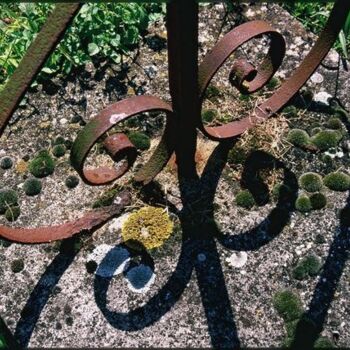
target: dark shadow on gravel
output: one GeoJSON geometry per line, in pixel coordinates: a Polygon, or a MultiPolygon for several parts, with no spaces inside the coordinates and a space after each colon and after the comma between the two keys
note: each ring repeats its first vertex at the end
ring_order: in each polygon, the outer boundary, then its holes
{"type": "MultiPolygon", "coordinates": [[[[178,263],[173,273],[169,279],[156,295],[151,298],[144,306],[125,313],[109,310],[107,303],[107,293],[112,278],[103,278],[96,275],[94,286],[96,302],[109,323],[114,327],[126,331],[137,331],[153,324],[172,308],[181,296],[191,278],[193,270],[195,272],[206,317],[213,348],[238,348],[240,344],[232,307],[226,285],[219,254],[217,250],[217,243],[221,244],[230,250],[255,250],[268,243],[280,233],[288,221],[292,210],[297,193],[297,181],[295,177],[281,162],[262,152],[255,153],[248,160],[246,166],[248,170],[254,167],[256,172],[260,169],[272,167],[280,167],[284,169],[285,175],[284,184],[291,190],[283,194],[276,207],[264,221],[254,229],[240,235],[228,237],[221,232],[217,226],[214,217],[214,208],[213,204],[217,186],[226,163],[228,153],[232,146],[232,142],[223,142],[216,147],[209,159],[201,177],[189,179],[179,178],[183,209],[179,214],[183,235],[182,247],[178,263]]],[[[252,183],[249,179],[256,178],[247,176],[245,183],[246,188],[257,186],[257,182],[252,183]]],[[[260,180],[260,186],[264,186],[260,180]]]]}
{"type": "Polygon", "coordinates": [[[64,273],[69,267],[73,261],[78,251],[75,247],[76,238],[73,237],[62,242],[59,254],[55,257],[42,276],[31,293],[29,298],[21,313],[21,317],[17,324],[14,336],[22,348],[26,348],[28,345],[33,331],[41,313],[53,292],[57,284],[64,273]]]}
{"type": "MultiPolygon", "coordinates": [[[[291,347],[293,349],[310,349],[314,348],[315,343],[323,329],[323,326],[326,320],[328,311],[331,306],[337,288],[350,253],[350,196],[349,194],[345,207],[339,212],[339,233],[335,233],[335,237],[331,245],[325,262],[320,275],[311,300],[308,311],[304,313],[302,319],[298,322],[294,338],[291,347]],[[308,328],[307,333],[305,330],[305,318],[308,323],[308,328]]],[[[350,124],[348,120],[342,119],[345,125],[350,135],[350,124]]]]}

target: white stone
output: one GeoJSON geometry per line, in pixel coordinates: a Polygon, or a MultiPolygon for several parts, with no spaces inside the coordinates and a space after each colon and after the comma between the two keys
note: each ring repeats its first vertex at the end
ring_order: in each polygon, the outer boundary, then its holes
{"type": "Polygon", "coordinates": [[[246,264],[247,260],[247,253],[245,252],[236,252],[238,253],[233,253],[230,257],[226,258],[226,261],[230,266],[238,268],[242,267],[246,264]]]}
{"type": "Polygon", "coordinates": [[[68,120],[66,118],[62,118],[60,121],[60,124],[63,125],[67,124],[68,120]]]}
{"type": "Polygon", "coordinates": [[[310,79],[313,83],[318,84],[322,83],[324,81],[324,77],[319,73],[317,72],[313,74],[310,79]]]}
{"type": "Polygon", "coordinates": [[[324,91],[322,91],[313,96],[315,97],[312,99],[316,102],[322,103],[326,105],[330,105],[329,104],[328,100],[333,96],[324,91]]]}

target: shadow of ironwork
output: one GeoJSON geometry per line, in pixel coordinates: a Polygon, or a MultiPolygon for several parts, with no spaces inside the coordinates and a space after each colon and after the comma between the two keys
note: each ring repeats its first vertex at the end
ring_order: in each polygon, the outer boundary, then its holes
{"type": "Polygon", "coordinates": [[[21,313],[21,317],[17,324],[14,336],[22,348],[26,348],[28,345],[36,324],[42,311],[47,303],[49,298],[52,294],[57,284],[64,273],[69,267],[73,261],[78,251],[74,246],[77,238],[73,237],[62,242],[59,253],[49,265],[34,288],[21,313]]]}
{"type": "MultiPolygon", "coordinates": [[[[201,177],[187,179],[179,177],[183,208],[179,214],[183,235],[182,248],[178,263],[173,273],[161,290],[142,307],[123,313],[109,310],[107,306],[107,294],[111,279],[96,276],[94,285],[96,302],[109,323],[114,327],[126,331],[137,331],[153,324],[172,308],[182,295],[194,271],[195,272],[211,338],[212,346],[222,348],[238,348],[240,344],[233,311],[226,286],[225,280],[217,247],[217,242],[229,249],[240,250],[254,250],[269,242],[279,234],[288,221],[297,193],[297,181],[293,174],[285,168],[281,162],[262,152],[253,155],[248,159],[246,167],[251,168],[254,162],[257,173],[259,168],[280,167],[285,170],[285,185],[291,189],[283,198],[265,221],[256,228],[241,235],[226,238],[220,231],[215,222],[213,201],[219,181],[227,159],[227,154],[232,146],[232,142],[225,142],[218,145],[210,157],[201,177]],[[204,262],[198,260],[199,253],[206,258],[204,262]],[[259,234],[262,230],[266,234],[259,234]]],[[[246,186],[252,186],[247,177],[246,186]]]]}
{"type": "MultiPolygon", "coordinates": [[[[196,275],[213,348],[238,348],[240,343],[232,307],[226,285],[217,248],[218,243],[228,249],[240,251],[256,250],[277,237],[289,220],[297,193],[297,181],[293,173],[285,167],[282,162],[263,152],[252,153],[245,166],[242,183],[253,192],[259,189],[257,182],[262,181],[257,175],[260,169],[282,168],[284,172],[284,184],[288,190],[280,198],[278,203],[265,220],[252,230],[236,235],[229,236],[222,233],[215,223],[213,202],[217,187],[232,143],[225,142],[218,145],[210,157],[201,177],[179,180],[183,204],[183,208],[179,215],[183,232],[181,252],[176,268],[164,286],[143,306],[125,313],[108,310],[107,294],[111,279],[95,275],[94,287],[95,301],[108,322],[114,327],[126,331],[137,331],[155,323],[174,306],[181,296],[190,280],[193,272],[196,275]],[[204,262],[198,260],[199,253],[206,257],[204,262]]],[[[294,348],[310,348],[319,335],[344,267],[348,255],[349,243],[349,224],[345,222],[348,218],[344,213],[341,223],[341,234],[336,237],[331,247],[321,276],[306,316],[313,320],[316,326],[306,339],[302,320],[297,328],[296,336],[293,344],[294,348]]],[[[73,261],[76,253],[72,248],[61,251],[49,266],[35,287],[21,314],[21,318],[17,325],[15,335],[22,347],[26,347],[42,311],[60,278],[73,261]]],[[[71,240],[64,243],[68,247],[72,246],[71,240]]],[[[344,211],[349,210],[350,198],[344,211]]],[[[264,184],[259,188],[264,192],[264,184]]]]}

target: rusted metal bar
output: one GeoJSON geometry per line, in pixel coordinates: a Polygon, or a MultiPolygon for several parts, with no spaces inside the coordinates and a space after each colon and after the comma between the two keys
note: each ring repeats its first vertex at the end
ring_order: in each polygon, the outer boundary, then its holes
{"type": "MultiPolygon", "coordinates": [[[[318,67],[333,45],[340,31],[344,24],[350,9],[350,1],[346,0],[338,0],[331,13],[328,21],[323,31],[314,46],[301,64],[287,81],[266,101],[261,104],[248,116],[236,121],[217,127],[205,127],[201,121],[198,127],[205,135],[214,140],[219,140],[236,137],[240,135],[245,131],[254,126],[259,122],[273,115],[285,105],[300,89],[318,67]]],[[[249,87],[248,92],[253,92],[264,85],[278,68],[282,60],[284,52],[284,44],[280,35],[276,32],[266,23],[262,21],[252,21],[244,24],[235,28],[227,34],[218,42],[210,53],[203,60],[199,68],[199,86],[201,98],[203,100],[205,91],[211,80],[217,71],[237,48],[254,37],[259,33],[270,34],[272,39],[271,46],[267,57],[262,66],[256,68],[257,74],[255,79],[250,82],[245,80],[249,87]]],[[[252,69],[241,64],[235,67],[239,74],[241,75],[240,84],[252,69]],[[243,65],[243,72],[239,71],[243,65]]]]}
{"type": "Polygon", "coordinates": [[[176,150],[175,150],[178,167],[179,175],[186,177],[192,177],[196,176],[195,163],[196,139],[196,128],[200,119],[200,110],[198,88],[198,3],[194,0],[173,0],[167,6],[168,55],[169,67],[169,84],[172,101],[173,110],[175,115],[177,124],[176,135],[176,150]]]}
{"type": "Polygon", "coordinates": [[[72,147],[70,157],[71,163],[84,181],[91,185],[105,185],[115,180],[124,174],[132,164],[132,154],[130,160],[130,151],[133,152],[132,146],[127,137],[110,138],[106,139],[109,149],[114,149],[113,158],[122,158],[124,153],[129,154],[128,161],[128,166],[118,169],[102,167],[94,169],[84,169],[84,162],[94,144],[100,139],[100,137],[117,124],[133,116],[147,112],[163,112],[167,113],[167,125],[164,135],[150,160],[144,165],[136,175],[136,180],[140,182],[147,183],[153,179],[163,168],[166,164],[174,151],[173,133],[172,110],[171,106],[158,98],[153,96],[137,96],[120,101],[109,106],[99,113],[97,117],[90,121],[78,135],[72,147]]]}
{"type": "Polygon", "coordinates": [[[9,120],[26,92],[45,63],[50,54],[55,48],[61,39],[73,19],[83,4],[73,3],[71,4],[61,4],[57,5],[28,49],[22,60],[3,90],[0,94],[0,136],[1,136],[9,120]]]}
{"type": "Polygon", "coordinates": [[[14,228],[0,225],[0,236],[8,240],[21,243],[42,243],[65,239],[70,237],[83,231],[90,231],[95,230],[100,227],[112,218],[122,213],[123,209],[130,204],[131,199],[130,192],[124,191],[117,196],[113,205],[104,208],[98,209],[88,212],[78,219],[58,225],[34,228],[14,228]]]}

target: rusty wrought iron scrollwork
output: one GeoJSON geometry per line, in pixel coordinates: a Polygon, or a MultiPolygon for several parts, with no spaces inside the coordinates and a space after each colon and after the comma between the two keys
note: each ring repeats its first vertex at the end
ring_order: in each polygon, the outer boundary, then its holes
{"type": "MultiPolygon", "coordinates": [[[[172,106],[154,96],[138,96],[114,103],[103,110],[80,131],[73,145],[70,156],[72,164],[84,182],[93,185],[103,185],[111,182],[124,175],[129,169],[136,157],[134,147],[125,134],[116,134],[106,138],[104,144],[113,160],[118,161],[125,158],[126,162],[117,169],[107,168],[85,169],[84,162],[90,150],[96,141],[116,124],[132,116],[151,111],[167,113],[166,127],[160,142],[150,159],[135,175],[136,180],[145,184],[151,181],[164,167],[179,143],[180,135],[187,134],[186,124],[189,129],[198,127],[207,137],[219,141],[224,139],[237,137],[263,119],[270,117],[283,107],[301,88],[320,64],[334,43],[350,9],[350,2],[346,0],[338,0],[335,4],[325,28],[314,46],[295,72],[270,98],[257,107],[248,115],[239,120],[218,127],[205,127],[200,119],[200,107],[205,97],[205,91],[214,75],[239,46],[262,34],[268,34],[271,39],[270,47],[266,57],[260,66],[255,67],[247,61],[240,59],[233,64],[230,78],[234,85],[243,93],[252,93],[262,88],[272,77],[281,64],[285,53],[285,43],[283,37],[267,23],[263,21],[254,21],[242,24],[228,33],[219,41],[196,69],[196,65],[198,38],[191,37],[192,43],[188,46],[181,45],[181,41],[190,40],[176,31],[178,21],[184,21],[184,26],[188,25],[194,35],[198,32],[198,5],[193,5],[194,16],[182,17],[175,2],[171,2],[168,7],[169,72],[172,106]],[[186,60],[191,63],[193,73],[191,78],[186,78],[186,60]],[[184,93],[184,80],[190,85],[190,98],[184,93]],[[191,89],[196,84],[198,89],[191,89]]],[[[48,57],[57,45],[82,4],[58,4],[39,33],[0,96],[0,137],[16,108],[48,57]]],[[[67,238],[84,230],[89,230],[100,226],[117,214],[130,202],[130,196],[124,193],[119,196],[120,202],[104,209],[94,210],[85,214],[80,218],[61,225],[31,229],[0,226],[0,236],[10,240],[25,243],[39,243],[67,238]]],[[[184,147],[195,147],[194,134],[189,133],[184,139],[193,137],[191,142],[183,142],[179,150],[184,153],[184,147]]],[[[193,159],[193,149],[189,153],[193,159]]]]}

